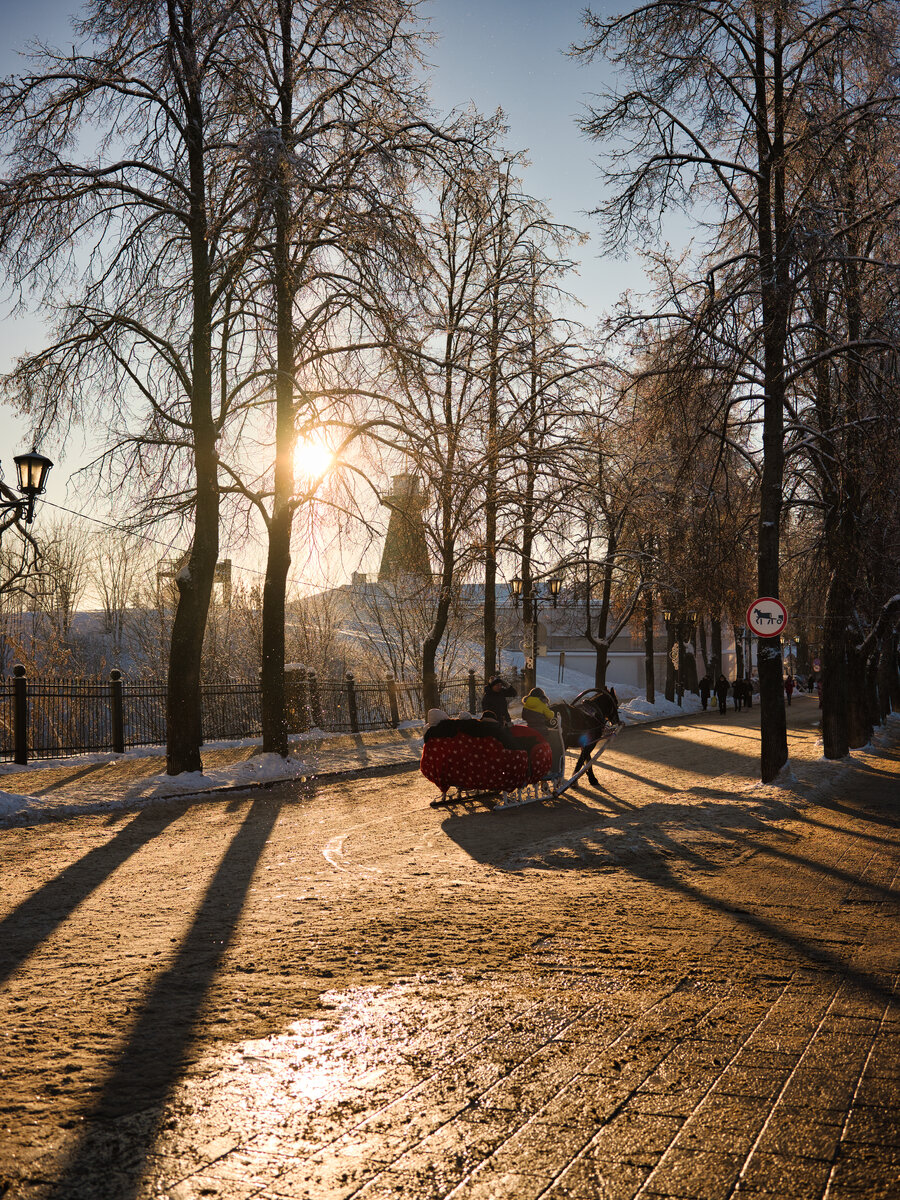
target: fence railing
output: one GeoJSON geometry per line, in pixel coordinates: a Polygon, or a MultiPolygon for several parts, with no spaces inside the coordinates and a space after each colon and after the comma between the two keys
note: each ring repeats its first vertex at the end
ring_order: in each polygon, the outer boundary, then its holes
{"type": "MultiPolygon", "coordinates": [[[[0,759],[23,764],[33,760],[107,751],[124,753],[127,748],[165,744],[166,737],[166,684],[160,681],[126,680],[114,669],[108,679],[27,679],[24,667],[16,666],[12,678],[0,678],[0,759]]],[[[342,680],[318,680],[314,672],[286,669],[286,703],[290,733],[314,730],[352,733],[394,727],[405,721],[423,718],[422,684],[394,680],[356,681],[351,673],[342,680]]],[[[261,688],[255,681],[201,685],[202,730],[205,742],[252,738],[261,736],[261,688]]],[[[465,678],[447,681],[440,689],[440,705],[451,711],[475,708],[477,688],[474,670],[465,678]]]]}

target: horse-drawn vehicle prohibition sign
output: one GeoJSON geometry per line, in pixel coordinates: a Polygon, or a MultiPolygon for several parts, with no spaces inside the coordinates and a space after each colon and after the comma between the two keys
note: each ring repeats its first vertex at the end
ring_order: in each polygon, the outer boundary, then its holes
{"type": "Polygon", "coordinates": [[[760,597],[752,602],[747,611],[747,624],[749,629],[758,636],[764,638],[777,636],[784,632],[788,621],[788,613],[781,601],[772,597],[760,597]]]}

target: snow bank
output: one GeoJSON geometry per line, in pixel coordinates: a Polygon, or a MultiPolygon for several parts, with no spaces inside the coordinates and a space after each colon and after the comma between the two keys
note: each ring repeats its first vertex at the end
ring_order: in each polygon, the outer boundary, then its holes
{"type": "Polygon", "coordinates": [[[224,788],[237,788],[271,782],[287,781],[313,774],[315,770],[307,762],[294,758],[285,759],[275,753],[265,753],[230,766],[207,770],[203,772],[185,773],[172,777],[165,776],[160,783],[148,793],[148,799],[199,793],[224,788]]]}
{"type": "Polygon", "coordinates": [[[638,696],[624,703],[620,701],[619,713],[624,723],[628,725],[643,723],[702,712],[702,705],[698,696],[686,692],[683,698],[683,705],[668,701],[663,697],[658,697],[652,705],[638,696]]]}
{"type": "Polygon", "coordinates": [[[39,798],[32,796],[0,791],[0,818],[8,818],[17,816],[41,805],[39,798]]]}

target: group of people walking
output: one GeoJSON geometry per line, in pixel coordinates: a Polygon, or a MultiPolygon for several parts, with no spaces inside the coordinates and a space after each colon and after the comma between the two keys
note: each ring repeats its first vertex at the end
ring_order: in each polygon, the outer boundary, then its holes
{"type": "Polygon", "coordinates": [[[750,679],[736,679],[730,682],[723,673],[713,682],[709,675],[704,675],[699,682],[698,688],[703,710],[706,712],[711,695],[715,695],[718,705],[720,714],[728,714],[727,701],[730,693],[735,711],[739,711],[743,708],[751,708],[753,699],[753,685],[750,679]]]}

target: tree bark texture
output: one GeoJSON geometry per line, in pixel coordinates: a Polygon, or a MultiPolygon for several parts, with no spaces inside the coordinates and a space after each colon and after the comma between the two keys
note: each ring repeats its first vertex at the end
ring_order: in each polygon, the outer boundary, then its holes
{"type": "Polygon", "coordinates": [[[167,685],[167,772],[171,775],[202,770],[201,748],[202,740],[201,677],[202,651],[219,547],[219,493],[216,433],[212,412],[211,291],[206,185],[206,150],[201,78],[191,23],[191,5],[185,5],[179,26],[171,16],[171,37],[183,79],[185,99],[185,135],[191,197],[189,224],[191,264],[192,332],[191,428],[195,487],[195,529],[187,568],[177,575],[178,600],[172,627],[167,685]]]}

